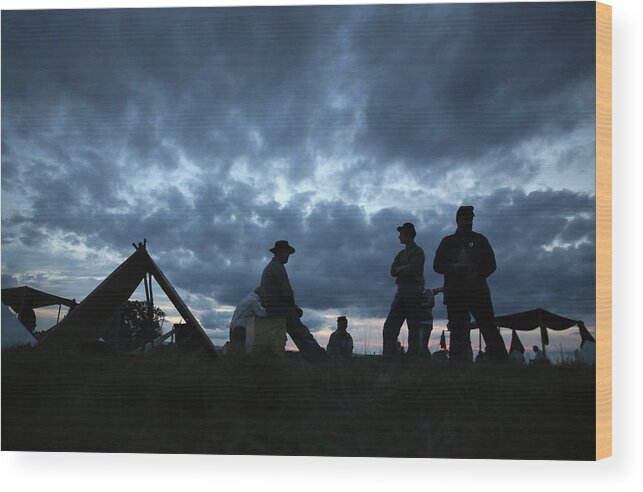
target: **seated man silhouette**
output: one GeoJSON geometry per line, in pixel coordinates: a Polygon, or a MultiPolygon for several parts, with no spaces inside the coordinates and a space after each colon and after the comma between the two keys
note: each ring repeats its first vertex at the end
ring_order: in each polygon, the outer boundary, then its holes
{"type": "Polygon", "coordinates": [[[339,358],[349,358],[352,356],[353,348],[353,340],[351,336],[347,331],[348,322],[346,316],[341,316],[337,318],[337,329],[331,335],[326,349],[328,357],[339,358]]]}
{"type": "Polygon", "coordinates": [[[286,318],[286,331],[302,354],[309,356],[325,356],[325,350],[321,348],[310,332],[307,326],[302,323],[300,319],[303,313],[300,307],[295,303],[293,291],[284,265],[288,262],[289,256],[296,251],[286,240],[278,240],[274,247],[269,250],[274,256],[262,273],[260,291],[261,300],[268,316],[286,318]]]}

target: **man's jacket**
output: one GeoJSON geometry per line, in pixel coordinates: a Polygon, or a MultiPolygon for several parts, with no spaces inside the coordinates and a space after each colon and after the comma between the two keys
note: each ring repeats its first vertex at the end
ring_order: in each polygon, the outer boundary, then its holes
{"type": "Polygon", "coordinates": [[[433,268],[436,273],[444,275],[444,304],[448,304],[450,296],[461,294],[466,295],[489,295],[486,279],[496,270],[496,263],[494,253],[491,246],[484,235],[474,232],[464,232],[456,231],[456,233],[443,238],[435,254],[433,268]],[[456,272],[456,264],[465,265],[456,272]]]}
{"type": "Polygon", "coordinates": [[[423,271],[424,271],[425,256],[423,250],[417,244],[413,243],[398,253],[395,258],[391,266],[391,275],[396,278],[396,284],[400,287],[418,287],[423,288],[425,283],[423,271]],[[399,267],[407,267],[402,273],[395,273],[395,269],[399,267]]]}
{"type": "Polygon", "coordinates": [[[275,258],[265,267],[261,278],[260,294],[263,307],[268,308],[295,307],[294,294],[284,265],[275,258]]]}

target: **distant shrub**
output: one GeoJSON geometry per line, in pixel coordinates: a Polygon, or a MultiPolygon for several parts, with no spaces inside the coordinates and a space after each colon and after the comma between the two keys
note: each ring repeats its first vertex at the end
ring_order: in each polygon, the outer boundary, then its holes
{"type": "Polygon", "coordinates": [[[150,304],[146,301],[127,301],[122,311],[118,336],[118,344],[120,349],[127,350],[133,349],[157,337],[161,334],[161,321],[165,316],[165,312],[155,305],[152,309],[152,315],[150,318],[150,304]]]}

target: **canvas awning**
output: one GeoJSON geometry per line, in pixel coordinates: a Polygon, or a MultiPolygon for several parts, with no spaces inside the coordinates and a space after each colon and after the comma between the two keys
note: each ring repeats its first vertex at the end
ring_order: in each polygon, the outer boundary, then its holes
{"type": "MultiPolygon", "coordinates": [[[[556,331],[562,331],[573,327],[578,326],[582,340],[594,339],[581,320],[575,320],[558,315],[541,308],[536,309],[502,316],[495,317],[496,324],[500,328],[507,328],[518,331],[528,331],[540,329],[543,351],[545,350],[545,346],[549,344],[548,329],[556,331]]],[[[475,322],[470,328],[477,329],[477,324],[475,322]]]]}
{"type": "Polygon", "coordinates": [[[32,309],[54,305],[63,305],[69,307],[76,305],[76,301],[72,299],[68,299],[43,292],[27,286],[20,286],[22,287],[6,288],[1,291],[2,302],[11,308],[15,312],[19,312],[24,309],[32,309]]]}
{"type": "Polygon", "coordinates": [[[496,317],[496,322],[499,327],[509,328],[514,330],[523,331],[530,331],[541,327],[558,331],[566,330],[578,324],[579,320],[573,320],[550,312],[541,308],[532,310],[496,317]]]}

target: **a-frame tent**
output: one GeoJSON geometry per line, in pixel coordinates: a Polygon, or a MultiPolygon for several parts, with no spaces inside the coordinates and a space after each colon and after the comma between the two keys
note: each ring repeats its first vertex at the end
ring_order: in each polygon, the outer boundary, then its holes
{"type": "Polygon", "coordinates": [[[97,287],[61,321],[49,330],[43,338],[39,340],[39,349],[55,348],[60,349],[70,349],[94,342],[100,337],[105,328],[105,324],[119,315],[122,308],[141,282],[145,282],[146,291],[151,299],[151,277],[153,277],[186,322],[191,332],[192,343],[196,343],[200,348],[216,356],[214,345],[201,326],[169,281],[156,264],[147,251],[145,242],[135,246],[135,252],[128,258],[97,287]],[[151,275],[148,287],[147,275],[151,275]]]}

